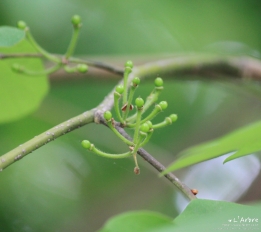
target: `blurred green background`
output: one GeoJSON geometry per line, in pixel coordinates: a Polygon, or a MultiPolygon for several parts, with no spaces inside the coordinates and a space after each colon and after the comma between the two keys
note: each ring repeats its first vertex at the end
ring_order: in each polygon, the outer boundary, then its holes
{"type": "MultiPolygon", "coordinates": [[[[78,14],[82,16],[83,26],[75,55],[105,59],[123,65],[127,59],[138,60],[155,59],[181,53],[210,53],[244,55],[260,58],[261,44],[260,20],[261,5],[260,1],[246,1],[242,0],[154,1],[137,0],[129,1],[47,0],[0,0],[0,24],[14,26],[18,20],[26,21],[37,41],[47,50],[54,53],[65,53],[72,31],[70,21],[71,15],[78,14]]],[[[177,191],[170,183],[157,177],[157,172],[140,159],[141,175],[137,176],[133,174],[133,159],[111,160],[99,157],[81,148],[80,143],[83,139],[87,139],[103,150],[110,152],[123,152],[126,148],[111,133],[108,129],[98,125],[87,125],[52,142],[3,171],[0,178],[0,231],[11,232],[80,231],[96,231],[111,216],[125,211],[144,209],[158,211],[174,218],[184,206],[177,205],[177,191]]],[[[173,112],[179,115],[177,123],[163,130],[156,131],[150,143],[145,148],[165,165],[173,161],[178,152],[195,144],[215,138],[235,129],[260,119],[261,109],[261,94],[257,83],[232,82],[174,81],[167,79],[161,99],[169,102],[169,108],[158,120],[173,112]]],[[[118,82],[119,78],[98,79],[89,77],[82,79],[53,79],[50,83],[50,90],[39,108],[32,114],[15,121],[0,125],[0,152],[3,154],[38,134],[70,118],[96,106],[112,88],[118,82]]],[[[259,200],[261,195],[250,195],[257,184],[250,187],[255,178],[260,178],[260,168],[259,161],[254,155],[240,159],[247,164],[245,177],[238,188],[237,179],[242,171],[227,165],[222,166],[222,160],[212,163],[205,162],[200,168],[204,180],[199,183],[194,179],[188,183],[190,187],[199,189],[199,197],[234,201],[259,200]],[[235,173],[235,177],[228,182],[226,176],[222,176],[222,171],[235,173]],[[228,189],[224,196],[212,188],[214,182],[219,189],[228,189]],[[240,195],[231,196],[230,192],[237,185],[240,195]]],[[[145,98],[153,87],[152,79],[143,82],[136,94],[145,98]]],[[[186,179],[198,170],[197,165],[177,172],[178,177],[186,179]]]]}

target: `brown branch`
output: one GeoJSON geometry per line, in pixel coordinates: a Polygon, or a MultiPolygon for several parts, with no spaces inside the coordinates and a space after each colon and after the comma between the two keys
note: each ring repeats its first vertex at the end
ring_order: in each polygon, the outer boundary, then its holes
{"type": "Polygon", "coordinates": [[[42,54],[32,53],[20,53],[4,54],[0,53],[0,60],[3,59],[18,58],[41,58],[43,57],[42,54]]]}
{"type": "MultiPolygon", "coordinates": [[[[153,74],[156,75],[168,75],[175,76],[175,78],[184,79],[184,76],[191,78],[192,75],[194,79],[200,79],[204,77],[211,80],[224,78],[229,79],[235,79],[246,78],[261,81],[261,61],[255,58],[240,56],[231,56],[209,55],[204,54],[188,55],[181,55],[170,58],[165,58],[158,60],[145,63],[140,61],[138,67],[137,64],[135,70],[139,70],[139,74],[146,76],[153,74]]],[[[92,61],[88,59],[82,59],[71,57],[68,63],[84,63],[99,70],[103,70],[109,73],[122,76],[124,70],[113,65],[102,62],[92,61]]],[[[41,58],[44,57],[40,54],[27,53],[5,54],[0,54],[0,59],[17,58],[30,58],[35,57],[41,58]]],[[[57,72],[51,75],[54,79],[55,78],[61,75],[64,77],[71,77],[72,74],[63,72],[61,73],[57,72]]],[[[92,75],[100,76],[101,74],[99,71],[97,72],[93,72],[92,75]]],[[[55,56],[62,57],[61,55],[57,55],[55,56]]],[[[142,61],[142,58],[138,59],[142,61]]],[[[104,75],[107,73],[101,73],[104,75]]]]}
{"type": "MultiPolygon", "coordinates": [[[[183,80],[189,79],[198,80],[202,79],[211,81],[216,80],[241,80],[248,79],[257,81],[261,81],[261,62],[260,60],[248,57],[240,57],[230,56],[228,57],[204,55],[185,55],[177,57],[144,63],[140,62],[135,67],[132,74],[143,78],[147,77],[164,76],[164,80],[168,77],[183,80]]],[[[108,73],[99,71],[102,70],[97,66],[98,69],[87,74],[86,76],[101,78],[101,77],[112,78],[113,76],[107,74],[116,74],[117,76],[121,74],[120,68],[117,72],[112,71],[108,73]]],[[[71,74],[58,72],[51,75],[53,80],[62,75],[63,77],[74,78],[71,74]]],[[[102,62],[99,66],[103,66],[102,62]]]]}
{"type": "MultiPolygon", "coordinates": [[[[77,63],[86,64],[89,66],[96,68],[100,70],[104,70],[110,73],[114,73],[113,74],[122,76],[123,74],[123,69],[118,68],[112,65],[101,62],[94,61],[83,59],[81,59],[72,57],[68,60],[67,64],[73,63],[77,63]]],[[[45,57],[41,54],[37,53],[20,53],[4,54],[0,53],[0,60],[3,59],[25,58],[43,58],[45,57]]],[[[55,54],[53,55],[61,58],[61,61],[63,57],[60,55],[55,54]]],[[[64,76],[69,73],[64,72],[63,75],[64,76]]],[[[58,74],[53,74],[56,75],[58,74]]]]}

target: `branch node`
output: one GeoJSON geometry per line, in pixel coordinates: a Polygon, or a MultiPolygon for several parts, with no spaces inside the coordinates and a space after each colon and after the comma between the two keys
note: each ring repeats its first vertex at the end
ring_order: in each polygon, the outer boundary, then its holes
{"type": "Polygon", "coordinates": [[[100,110],[96,110],[98,111],[95,111],[94,116],[94,121],[96,124],[100,124],[104,121],[102,117],[103,113],[104,112],[100,110]]]}

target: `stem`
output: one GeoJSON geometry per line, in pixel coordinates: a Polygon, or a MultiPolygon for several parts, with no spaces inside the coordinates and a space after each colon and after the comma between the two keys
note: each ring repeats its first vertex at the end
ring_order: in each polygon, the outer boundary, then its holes
{"type": "MultiPolygon", "coordinates": [[[[160,106],[158,105],[156,105],[154,109],[146,118],[139,122],[141,123],[139,124],[146,123],[144,122],[149,121],[155,117],[158,113],[162,111],[160,106]]],[[[125,125],[129,128],[132,128],[137,126],[137,122],[133,124],[126,123],[128,124],[125,125]]]]}
{"type": "Polygon", "coordinates": [[[66,54],[65,52],[65,56],[66,60],[72,55],[75,49],[75,45],[76,46],[79,35],[80,27],[76,26],[78,27],[72,27],[74,28],[73,30],[73,34],[68,48],[66,54]]]}
{"type": "MultiPolygon", "coordinates": [[[[152,92],[147,98],[143,107],[143,111],[142,114],[154,103],[158,100],[158,97],[161,92],[163,89],[163,87],[155,87],[155,88],[152,92]]],[[[132,115],[131,117],[127,118],[127,122],[133,122],[135,120],[136,116],[136,114],[132,115]]]]}
{"type": "Polygon", "coordinates": [[[152,135],[154,130],[152,128],[147,134],[146,138],[144,139],[140,145],[140,147],[142,147],[146,145],[146,144],[150,139],[152,135]]]}
{"type": "Polygon", "coordinates": [[[105,70],[114,74],[121,76],[124,74],[123,70],[108,64],[101,62],[87,60],[78,58],[70,57],[69,60],[69,62],[73,63],[77,63],[86,64],[89,66],[95,67],[99,69],[105,70]]]}
{"type": "Polygon", "coordinates": [[[123,100],[122,104],[123,106],[126,102],[127,104],[128,92],[128,85],[127,87],[128,81],[128,77],[132,70],[131,68],[127,67],[126,67],[124,71],[124,75],[123,80],[124,84],[123,87],[124,85],[123,100]]]}
{"type": "Polygon", "coordinates": [[[118,154],[114,154],[106,153],[98,149],[92,144],[91,148],[89,150],[100,156],[107,158],[117,159],[126,158],[132,156],[132,154],[133,153],[129,152],[118,154]]]}
{"type": "Polygon", "coordinates": [[[132,84],[130,91],[128,100],[127,105],[126,111],[124,112],[123,116],[123,120],[125,121],[129,113],[131,102],[132,104],[132,100],[137,86],[133,86],[132,84]]]}
{"type": "Polygon", "coordinates": [[[144,105],[144,111],[145,111],[153,104],[157,101],[159,96],[163,89],[163,87],[155,87],[155,88],[152,93],[148,96],[144,105]]]}
{"type": "MultiPolygon", "coordinates": [[[[87,64],[89,66],[95,67],[102,70],[105,70],[116,75],[122,76],[123,74],[123,70],[113,66],[112,65],[100,62],[87,60],[86,59],[82,59],[71,57],[69,59],[69,63],[83,64],[87,64]]],[[[20,53],[4,54],[0,53],[0,61],[1,59],[24,58],[42,58],[44,57],[43,54],[37,53],[20,53]]],[[[57,54],[54,55],[59,58],[62,59],[62,56],[57,54]]]]}
{"type": "Polygon", "coordinates": [[[77,67],[69,67],[67,64],[66,66],[65,64],[64,69],[67,73],[72,73],[77,72],[77,67]]]}
{"type": "Polygon", "coordinates": [[[55,72],[56,71],[63,65],[61,64],[56,64],[56,65],[50,68],[46,69],[42,71],[35,71],[29,70],[23,67],[19,68],[21,69],[16,71],[30,76],[48,75],[55,72]]]}
{"type": "Polygon", "coordinates": [[[45,50],[39,45],[38,44],[35,40],[30,32],[29,27],[26,31],[26,36],[28,40],[35,49],[45,57],[51,61],[58,63],[61,63],[61,60],[57,57],[49,53],[45,50]]]}
{"type": "Polygon", "coordinates": [[[159,104],[158,104],[156,105],[155,106],[155,107],[153,111],[145,118],[140,122],[142,123],[146,123],[144,122],[149,121],[155,117],[158,113],[162,111],[162,110],[159,104]]]}
{"type": "Polygon", "coordinates": [[[134,150],[132,152],[133,154],[137,153],[138,149],[142,146],[140,146],[141,144],[144,140],[144,138],[145,140],[147,136],[148,135],[142,132],[140,132],[139,135],[137,142],[135,145],[134,150]]]}
{"type": "Polygon", "coordinates": [[[124,120],[121,116],[119,104],[119,100],[121,96],[118,92],[115,91],[114,94],[114,109],[117,117],[119,121],[123,124],[124,124],[124,120]]]}
{"type": "Polygon", "coordinates": [[[167,125],[171,125],[172,124],[172,120],[168,117],[166,118],[165,119],[163,122],[156,124],[152,125],[152,128],[155,129],[161,128],[167,126],[167,125]]]}
{"type": "Polygon", "coordinates": [[[135,129],[133,142],[135,143],[133,144],[137,144],[139,135],[139,129],[141,122],[142,108],[137,108],[137,115],[135,129]]]}
{"type": "Polygon", "coordinates": [[[109,127],[117,136],[118,137],[125,143],[130,146],[132,146],[135,144],[131,141],[130,141],[124,137],[116,130],[112,124],[112,120],[108,121],[107,123],[109,127]]]}
{"type": "Polygon", "coordinates": [[[36,53],[19,53],[5,54],[1,54],[0,52],[0,60],[3,59],[18,58],[42,58],[43,56],[42,54],[36,53]]]}

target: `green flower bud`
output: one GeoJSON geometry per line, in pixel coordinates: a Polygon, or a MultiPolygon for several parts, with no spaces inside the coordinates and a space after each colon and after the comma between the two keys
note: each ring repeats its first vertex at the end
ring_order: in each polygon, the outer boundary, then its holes
{"type": "Polygon", "coordinates": [[[83,140],[81,143],[82,147],[87,148],[85,149],[90,149],[91,145],[90,141],[86,140],[83,140]]]}
{"type": "Polygon", "coordinates": [[[78,64],[77,67],[77,71],[81,73],[86,73],[88,70],[88,66],[85,64],[78,64]]]}
{"type": "Polygon", "coordinates": [[[178,118],[177,114],[172,114],[168,117],[170,118],[172,122],[175,122],[178,118]]]}
{"type": "Polygon", "coordinates": [[[124,91],[124,87],[122,85],[118,85],[116,88],[116,92],[119,92],[117,93],[122,94],[124,91]]]}
{"type": "Polygon", "coordinates": [[[139,97],[140,98],[136,98],[135,103],[138,108],[139,108],[143,107],[144,103],[144,100],[143,99],[139,97]]]}
{"type": "Polygon", "coordinates": [[[128,60],[125,64],[125,68],[128,67],[132,69],[133,67],[133,62],[129,60],[129,62],[128,60]]]}
{"type": "Polygon", "coordinates": [[[25,22],[23,21],[18,21],[17,23],[17,27],[20,29],[24,30],[27,26],[25,22]]]}
{"type": "Polygon", "coordinates": [[[156,87],[160,87],[163,86],[163,82],[162,78],[158,77],[157,77],[154,82],[154,83],[156,87]]]}
{"type": "Polygon", "coordinates": [[[112,116],[112,113],[109,111],[105,111],[103,117],[104,115],[104,117],[107,121],[111,120],[112,116]]]}
{"type": "Polygon", "coordinates": [[[140,83],[140,78],[139,77],[135,77],[132,81],[133,86],[138,86],[140,83]]]}
{"type": "Polygon", "coordinates": [[[81,19],[79,15],[74,15],[71,20],[71,21],[74,26],[79,26],[81,23],[81,19]]]}
{"type": "Polygon", "coordinates": [[[143,123],[140,127],[140,131],[146,133],[150,130],[150,125],[149,127],[148,123],[143,123]]]}
{"type": "Polygon", "coordinates": [[[160,106],[162,110],[164,110],[168,107],[168,103],[165,101],[163,101],[159,103],[160,106]]]}

